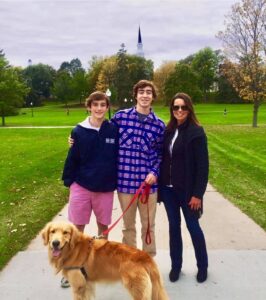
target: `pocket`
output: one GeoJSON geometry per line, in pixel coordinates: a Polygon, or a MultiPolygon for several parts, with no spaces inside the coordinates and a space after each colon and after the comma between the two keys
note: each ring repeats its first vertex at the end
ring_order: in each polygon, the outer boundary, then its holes
{"type": "Polygon", "coordinates": [[[132,137],[133,135],[133,129],[130,128],[125,130],[120,133],[120,146],[126,146],[128,147],[132,145],[133,141],[132,137]]]}

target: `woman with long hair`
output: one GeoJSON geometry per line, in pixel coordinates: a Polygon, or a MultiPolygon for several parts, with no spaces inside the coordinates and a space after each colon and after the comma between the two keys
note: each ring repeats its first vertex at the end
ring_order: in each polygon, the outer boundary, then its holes
{"type": "Polygon", "coordinates": [[[172,267],[169,276],[170,281],[174,282],[178,280],[182,265],[182,252],[183,248],[181,232],[181,216],[180,211],[182,210],[187,227],[191,236],[198,268],[198,272],[196,277],[198,282],[204,282],[207,278],[208,259],[205,238],[199,223],[199,219],[203,212],[203,196],[205,192],[208,180],[208,158],[207,139],[204,131],[197,119],[190,96],[184,93],[177,93],[171,101],[170,108],[170,120],[167,125],[164,136],[163,151],[159,182],[159,201],[163,201],[167,213],[169,224],[170,255],[172,267]]]}

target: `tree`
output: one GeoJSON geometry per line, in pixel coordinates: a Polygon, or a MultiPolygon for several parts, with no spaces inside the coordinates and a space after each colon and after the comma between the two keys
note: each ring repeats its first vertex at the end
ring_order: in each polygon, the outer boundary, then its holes
{"type": "Polygon", "coordinates": [[[217,85],[218,83],[218,90],[216,98],[216,102],[225,103],[243,103],[243,101],[239,96],[236,91],[226,77],[222,74],[218,77],[217,85]]]}
{"type": "Polygon", "coordinates": [[[199,90],[198,78],[198,74],[192,69],[190,65],[179,63],[175,66],[175,71],[171,73],[165,83],[164,93],[168,101],[167,104],[169,104],[171,99],[176,93],[180,92],[184,92],[190,95],[195,102],[201,100],[202,94],[200,88],[199,90]]]}
{"type": "Polygon", "coordinates": [[[58,71],[55,82],[54,81],[53,93],[59,101],[62,101],[65,105],[67,115],[69,115],[69,107],[68,105],[69,101],[73,99],[73,84],[72,79],[69,73],[65,70],[60,70],[62,71],[58,71]]]}
{"type": "Polygon", "coordinates": [[[153,78],[153,62],[142,57],[135,55],[127,55],[129,74],[129,76],[131,83],[132,88],[134,84],[135,84],[140,80],[144,79],[148,80],[152,80],[153,78]]]}
{"type": "Polygon", "coordinates": [[[111,57],[106,57],[103,61],[102,65],[98,75],[98,81],[97,79],[96,89],[100,91],[105,92],[109,87],[109,89],[113,89],[114,86],[115,74],[117,66],[117,63],[116,56],[109,56],[111,57]]]}
{"type": "Polygon", "coordinates": [[[41,105],[43,99],[45,98],[49,98],[51,94],[51,88],[52,88],[55,77],[56,71],[51,66],[42,64],[36,64],[38,65],[33,65],[29,66],[23,70],[22,74],[25,79],[27,83],[27,85],[30,89],[29,93],[26,97],[26,103],[27,107],[30,103],[33,103],[35,107],[37,105],[41,105]]]}
{"type": "Polygon", "coordinates": [[[75,99],[79,99],[80,105],[83,99],[84,101],[84,99],[88,93],[88,84],[85,70],[81,69],[75,72],[73,77],[72,80],[73,92],[73,96],[75,99]]]}
{"type": "Polygon", "coordinates": [[[124,102],[125,99],[129,99],[131,97],[131,93],[129,81],[129,76],[128,59],[126,53],[125,45],[121,43],[121,47],[119,50],[117,54],[117,66],[114,77],[114,81],[117,93],[117,101],[120,107],[128,106],[126,102],[124,102]]]}
{"type": "Polygon", "coordinates": [[[77,71],[78,72],[81,71],[86,71],[82,68],[82,64],[81,62],[78,58],[74,58],[76,59],[73,59],[69,62],[63,62],[60,67],[58,71],[65,71],[69,73],[69,75],[73,77],[77,71]]]}
{"type": "Polygon", "coordinates": [[[16,112],[17,108],[22,107],[24,103],[24,96],[27,94],[28,90],[25,83],[20,77],[19,70],[15,68],[10,66],[3,53],[0,51],[0,112],[2,120],[2,126],[5,126],[5,117],[10,114],[16,112]]]}
{"type": "Polygon", "coordinates": [[[89,60],[89,68],[87,74],[88,92],[89,94],[96,90],[97,88],[97,84],[99,77],[99,75],[101,71],[104,64],[104,58],[95,56],[93,56],[91,60],[90,62],[89,60]]]}
{"type": "Polygon", "coordinates": [[[218,58],[215,52],[210,48],[208,47],[201,50],[197,53],[193,57],[191,65],[194,70],[198,73],[198,78],[199,86],[204,96],[205,101],[207,101],[210,92],[213,87],[214,83],[217,79],[216,77],[218,65],[218,58]]]}
{"type": "Polygon", "coordinates": [[[232,11],[226,18],[224,31],[219,32],[218,37],[223,42],[224,52],[226,59],[223,70],[224,74],[236,90],[241,98],[254,102],[253,109],[253,117],[252,126],[257,128],[257,122],[259,107],[266,97],[266,42],[265,38],[266,34],[266,0],[244,0],[232,6],[232,11]]]}
{"type": "Polygon", "coordinates": [[[164,62],[159,68],[158,67],[154,73],[154,82],[158,90],[158,98],[164,100],[165,104],[167,105],[167,104],[169,101],[170,100],[166,98],[164,86],[165,88],[165,84],[169,77],[175,70],[175,69],[177,62],[173,61],[166,61],[168,62],[164,62]]]}

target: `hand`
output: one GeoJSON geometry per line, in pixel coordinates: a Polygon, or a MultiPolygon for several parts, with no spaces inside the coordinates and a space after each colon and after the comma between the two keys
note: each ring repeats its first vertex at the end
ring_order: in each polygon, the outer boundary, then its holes
{"type": "Polygon", "coordinates": [[[201,199],[197,198],[193,196],[192,195],[190,202],[188,204],[192,210],[199,210],[201,207],[201,199]]]}
{"type": "Polygon", "coordinates": [[[74,143],[74,139],[70,138],[72,137],[70,136],[69,135],[68,140],[69,147],[72,147],[74,143]]]}
{"type": "Polygon", "coordinates": [[[150,173],[146,176],[145,183],[151,185],[152,185],[157,182],[157,178],[154,174],[150,173]]]}

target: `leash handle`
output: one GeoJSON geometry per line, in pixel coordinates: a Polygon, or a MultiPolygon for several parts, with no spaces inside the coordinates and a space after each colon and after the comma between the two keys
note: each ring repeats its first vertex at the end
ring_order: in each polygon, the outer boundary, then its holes
{"type": "Polygon", "coordinates": [[[146,185],[143,193],[140,200],[142,204],[146,204],[147,206],[147,211],[148,221],[146,234],[145,241],[147,245],[150,245],[152,241],[151,237],[150,226],[149,209],[149,204],[148,199],[149,201],[150,190],[151,186],[150,185],[146,185]]]}
{"type": "MultiPolygon", "coordinates": [[[[129,204],[123,212],[121,216],[106,230],[102,232],[102,236],[103,235],[107,236],[109,232],[113,229],[122,218],[133,203],[139,196],[141,201],[146,201],[148,204],[149,193],[150,189],[150,185],[148,185],[144,182],[142,182],[142,183],[134,195],[129,204]]],[[[148,222],[149,224],[149,219],[148,222]]]]}

